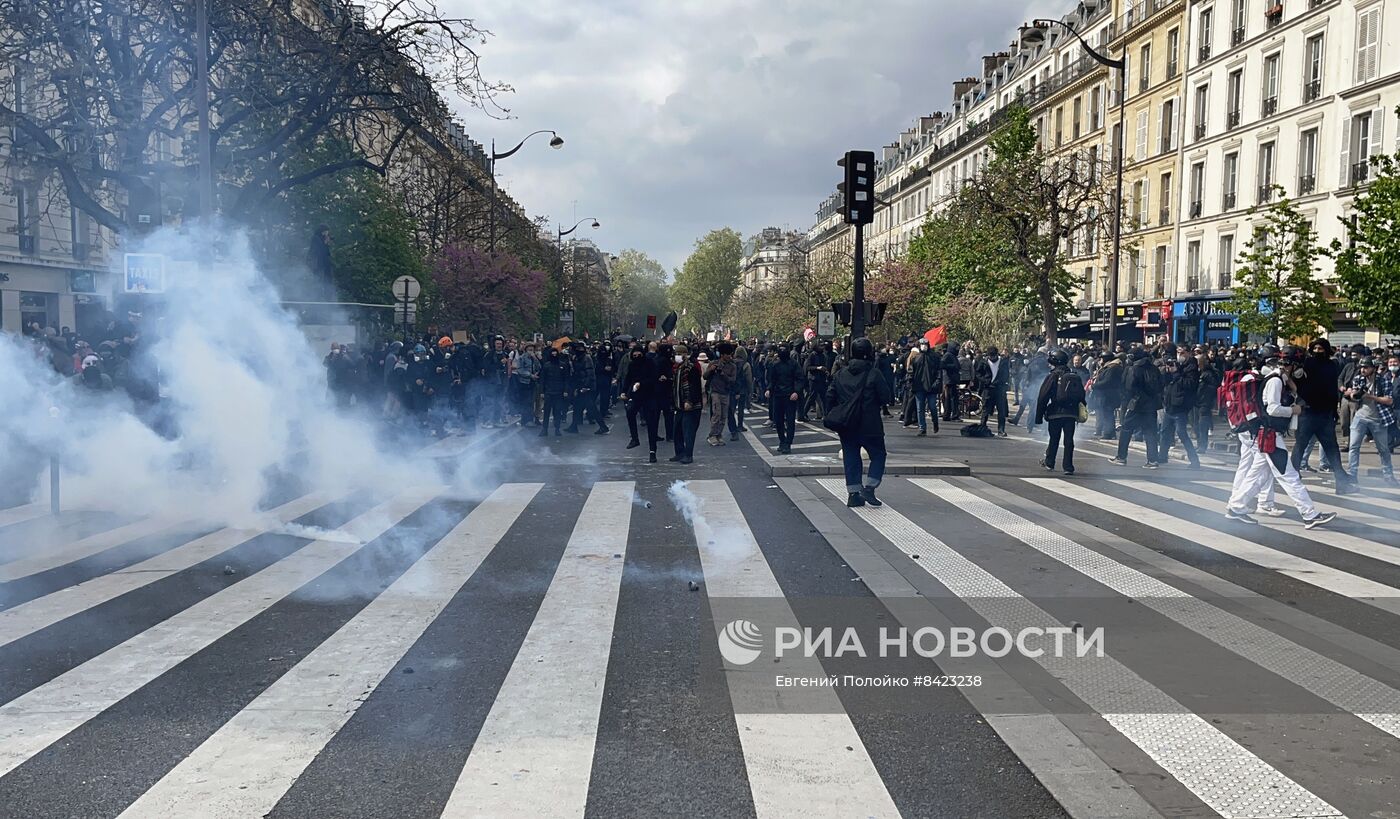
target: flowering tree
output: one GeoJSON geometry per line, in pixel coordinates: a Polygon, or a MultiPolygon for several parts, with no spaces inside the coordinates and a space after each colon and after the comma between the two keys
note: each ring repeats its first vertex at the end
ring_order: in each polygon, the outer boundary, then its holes
{"type": "Polygon", "coordinates": [[[547,277],[544,272],[527,268],[519,259],[507,253],[492,253],[455,243],[444,248],[435,259],[431,272],[438,294],[438,318],[444,324],[469,330],[478,337],[489,333],[518,334],[533,330],[545,295],[547,277]]]}
{"type": "Polygon", "coordinates": [[[880,329],[885,337],[897,338],[901,333],[909,332],[917,336],[929,329],[928,323],[932,292],[932,276],[928,268],[908,258],[891,260],[880,268],[867,284],[866,295],[869,300],[887,303],[884,323],[880,329]]]}

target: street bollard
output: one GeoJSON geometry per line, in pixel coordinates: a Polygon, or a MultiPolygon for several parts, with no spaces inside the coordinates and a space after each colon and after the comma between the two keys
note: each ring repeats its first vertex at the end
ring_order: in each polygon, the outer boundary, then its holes
{"type": "Polygon", "coordinates": [[[51,513],[56,516],[60,513],[60,479],[59,475],[60,463],[59,455],[55,454],[50,457],[50,489],[51,495],[50,499],[51,513]]]}

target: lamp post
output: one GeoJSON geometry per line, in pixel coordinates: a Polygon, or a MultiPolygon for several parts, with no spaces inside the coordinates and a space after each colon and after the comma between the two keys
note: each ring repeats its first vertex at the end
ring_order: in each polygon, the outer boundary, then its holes
{"type": "Polygon", "coordinates": [[[522,140],[509,150],[497,154],[494,138],[492,140],[488,172],[490,179],[491,194],[488,249],[493,253],[495,249],[496,237],[497,185],[495,176],[494,167],[497,160],[506,159],[518,152],[529,139],[535,135],[547,133],[552,135],[549,144],[553,149],[559,149],[563,147],[564,141],[554,130],[543,129],[528,134],[522,140]]]}
{"type": "Polygon", "coordinates": [[[571,307],[572,305],[570,289],[565,281],[565,272],[562,239],[573,233],[586,222],[591,222],[590,227],[595,230],[600,227],[599,221],[594,216],[580,220],[568,230],[563,230],[556,224],[557,234],[557,245],[559,256],[559,273],[562,290],[561,295],[561,304],[566,304],[571,307]]]}
{"type": "Polygon", "coordinates": [[[1115,203],[1113,225],[1112,273],[1109,285],[1109,306],[1107,344],[1110,351],[1115,347],[1120,274],[1123,198],[1123,165],[1125,150],[1126,128],[1125,114],[1127,57],[1125,48],[1123,57],[1118,59],[1108,57],[1095,50],[1073,27],[1059,20],[1037,19],[1031,23],[1041,29],[1054,25],[1061,27],[1075,37],[1090,57],[1098,63],[1118,72],[1118,104],[1119,118],[1117,143],[1115,151],[1115,203]]]}

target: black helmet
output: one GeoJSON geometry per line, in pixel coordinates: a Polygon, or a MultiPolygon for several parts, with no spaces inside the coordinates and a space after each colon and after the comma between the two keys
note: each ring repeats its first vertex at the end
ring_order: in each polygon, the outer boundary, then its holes
{"type": "Polygon", "coordinates": [[[1052,367],[1056,367],[1067,366],[1069,362],[1069,358],[1066,352],[1062,349],[1057,348],[1049,351],[1047,358],[1052,367]]]}
{"type": "Polygon", "coordinates": [[[1278,347],[1272,344],[1265,344],[1260,346],[1258,353],[1258,358],[1265,364],[1270,364],[1279,360],[1280,355],[1280,351],[1278,347]]]}
{"type": "Polygon", "coordinates": [[[859,359],[868,361],[873,360],[874,354],[874,349],[873,344],[867,337],[862,337],[857,339],[852,343],[850,352],[853,359],[859,359]]]}
{"type": "Polygon", "coordinates": [[[1287,345],[1279,352],[1280,363],[1293,366],[1300,366],[1305,362],[1306,352],[1303,348],[1293,345],[1287,345]]]}

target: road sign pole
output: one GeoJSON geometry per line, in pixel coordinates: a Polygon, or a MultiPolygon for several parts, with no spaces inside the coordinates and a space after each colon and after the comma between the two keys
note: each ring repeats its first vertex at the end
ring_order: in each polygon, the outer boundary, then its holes
{"type": "Polygon", "coordinates": [[[864,280],[865,272],[864,255],[863,224],[858,223],[853,226],[855,231],[854,256],[854,284],[851,314],[851,339],[862,338],[865,334],[865,311],[864,280]]]}

